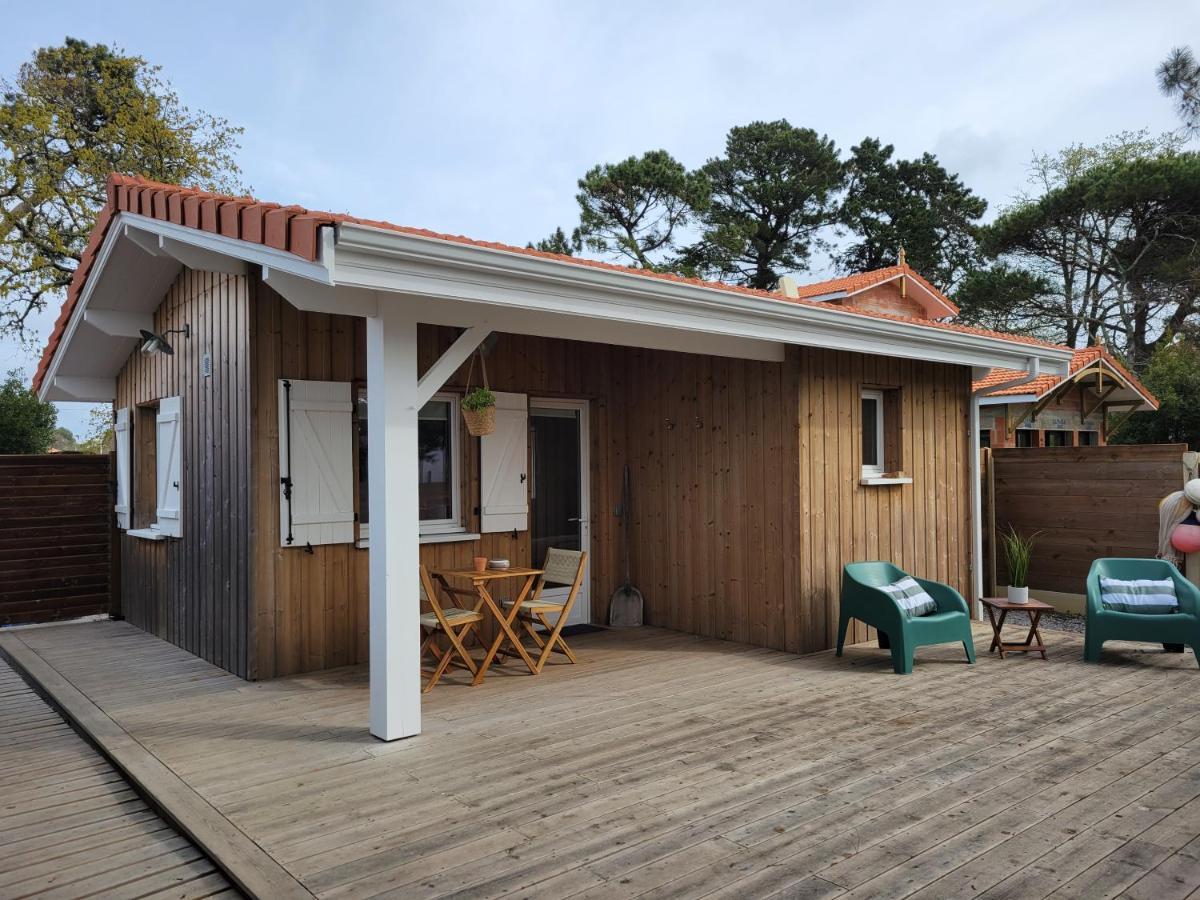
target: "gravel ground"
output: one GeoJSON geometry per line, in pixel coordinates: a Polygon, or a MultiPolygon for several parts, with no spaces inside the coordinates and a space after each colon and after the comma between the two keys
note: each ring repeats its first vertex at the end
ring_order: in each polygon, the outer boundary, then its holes
{"type": "MultiPolygon", "coordinates": [[[[1085,616],[1055,612],[1053,613],[1044,613],[1040,620],[1040,627],[1044,629],[1070,632],[1080,634],[1085,633],[1085,616]]],[[[1022,625],[1028,628],[1029,620],[1028,613],[1014,611],[1010,611],[1005,622],[1006,629],[1009,625],[1022,625]]]]}

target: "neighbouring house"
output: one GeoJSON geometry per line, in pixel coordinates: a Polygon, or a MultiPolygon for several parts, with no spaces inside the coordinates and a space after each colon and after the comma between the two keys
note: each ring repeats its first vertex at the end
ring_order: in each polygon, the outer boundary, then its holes
{"type": "Polygon", "coordinates": [[[123,614],[130,622],[248,679],[369,662],[371,732],[387,740],[420,732],[418,562],[467,565],[478,554],[536,564],[548,546],[586,547],[591,563],[577,621],[604,623],[607,599],[622,580],[619,504],[623,467],[632,469],[632,578],[645,594],[648,624],[801,653],[834,645],[842,563],[878,557],[978,596],[980,542],[974,382],[996,369],[1067,375],[1072,353],[1051,343],[946,323],[955,306],[905,265],[803,287],[787,280],[774,292],[746,289],[114,175],[102,211],[34,380],[41,398],[113,402],[116,415],[123,614]],[[479,352],[499,401],[496,433],[477,440],[466,435],[457,406],[469,379],[482,379],[479,352]],[[174,352],[143,352],[143,331],[160,336],[174,352]]]}
{"type": "Polygon", "coordinates": [[[981,393],[980,446],[997,448],[1010,447],[1048,447],[1103,446],[1133,412],[1158,410],[1158,400],[1101,345],[1074,350],[1068,375],[997,369],[975,382],[974,388],[981,393]]]}

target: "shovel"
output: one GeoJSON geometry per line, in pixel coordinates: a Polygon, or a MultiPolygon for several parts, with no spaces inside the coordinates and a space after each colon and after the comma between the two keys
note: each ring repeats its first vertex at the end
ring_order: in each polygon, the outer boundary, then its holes
{"type": "Polygon", "coordinates": [[[633,627],[642,625],[643,613],[643,596],[631,583],[630,569],[631,493],[630,466],[624,465],[622,499],[616,514],[622,519],[623,543],[624,583],[613,594],[610,601],[609,627],[633,627]]]}

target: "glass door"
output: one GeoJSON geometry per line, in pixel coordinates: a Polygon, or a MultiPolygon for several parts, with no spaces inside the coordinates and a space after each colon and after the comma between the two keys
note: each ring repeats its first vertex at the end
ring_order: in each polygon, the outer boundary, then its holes
{"type": "MultiPolygon", "coordinates": [[[[543,565],[549,548],[589,551],[589,493],[587,454],[587,400],[531,400],[529,409],[530,437],[530,472],[531,562],[535,567],[543,565]]],[[[585,624],[590,621],[589,572],[582,585],[568,620],[568,624],[585,624]]],[[[565,603],[569,588],[547,588],[542,595],[547,599],[565,603]]]]}

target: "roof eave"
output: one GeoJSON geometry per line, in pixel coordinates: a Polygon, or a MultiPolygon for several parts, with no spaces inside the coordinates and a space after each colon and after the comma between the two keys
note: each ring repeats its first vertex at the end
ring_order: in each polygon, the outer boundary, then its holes
{"type": "Polygon", "coordinates": [[[636,305],[642,322],[651,311],[671,324],[795,344],[978,366],[1028,369],[1030,360],[1039,359],[1042,373],[1066,375],[1072,354],[1067,349],[933,327],[914,322],[864,315],[837,307],[777,299],[688,282],[645,277],[633,272],[586,266],[353,223],[340,223],[329,263],[334,283],[352,287],[436,296],[501,305],[507,303],[588,316],[630,315],[636,305]]]}

